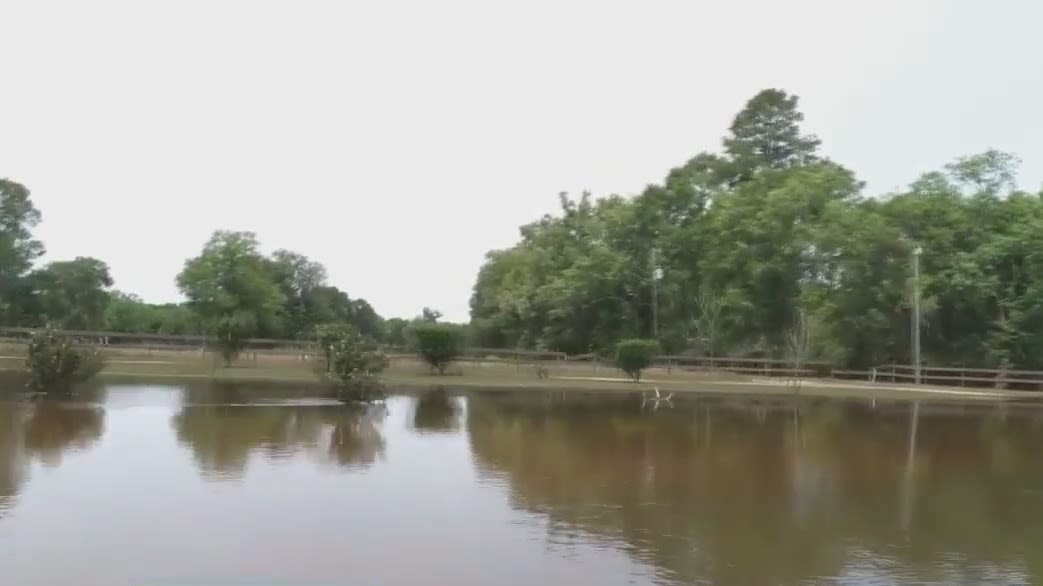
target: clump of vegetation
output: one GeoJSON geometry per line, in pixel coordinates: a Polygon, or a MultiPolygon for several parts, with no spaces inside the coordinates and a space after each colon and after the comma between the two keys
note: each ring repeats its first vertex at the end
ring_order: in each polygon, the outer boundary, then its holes
{"type": "Polygon", "coordinates": [[[388,365],[388,358],[376,345],[348,326],[329,326],[316,331],[323,352],[319,369],[321,378],[336,384],[339,398],[346,401],[370,401],[385,397],[384,387],[378,376],[388,365]]]}
{"type": "Polygon", "coordinates": [[[461,355],[464,344],[464,336],[461,327],[450,324],[428,323],[420,323],[413,326],[412,331],[418,353],[423,360],[432,368],[438,370],[440,375],[444,375],[447,367],[461,355]]]}
{"type": "Polygon", "coordinates": [[[77,346],[72,338],[58,334],[50,328],[33,334],[28,346],[25,363],[30,377],[28,387],[39,392],[67,394],[72,391],[73,385],[87,381],[99,373],[105,366],[105,359],[96,348],[91,346],[77,346]]]}
{"type": "Polygon", "coordinates": [[[323,324],[316,326],[314,334],[319,350],[322,361],[322,366],[325,372],[331,371],[333,367],[334,357],[334,349],[338,342],[343,339],[352,335],[355,331],[350,324],[337,322],[323,324]]]}
{"type": "Polygon", "coordinates": [[[642,371],[652,365],[654,358],[660,350],[659,343],[652,339],[628,339],[617,342],[615,362],[617,366],[636,382],[640,380],[642,371]]]}
{"type": "Polygon", "coordinates": [[[226,368],[231,366],[232,362],[236,360],[241,352],[245,347],[246,343],[250,336],[253,326],[250,319],[242,315],[228,315],[218,319],[215,328],[215,336],[217,348],[220,352],[226,368]]]}

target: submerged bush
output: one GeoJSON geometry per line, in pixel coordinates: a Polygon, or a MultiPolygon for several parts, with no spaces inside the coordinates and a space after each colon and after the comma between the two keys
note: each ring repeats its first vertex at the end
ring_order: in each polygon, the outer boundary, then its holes
{"type": "Polygon", "coordinates": [[[69,393],[75,384],[87,381],[100,372],[105,366],[105,359],[94,346],[77,346],[72,338],[58,334],[54,330],[48,329],[33,334],[27,349],[25,364],[30,377],[28,387],[39,392],[56,393],[69,393]]]}
{"type": "Polygon", "coordinates": [[[318,332],[323,352],[318,369],[322,378],[335,384],[340,398],[346,401],[370,401],[385,396],[383,385],[378,376],[388,365],[388,358],[373,342],[368,340],[350,327],[337,327],[318,332]]]}
{"type": "Polygon", "coordinates": [[[415,325],[412,329],[412,334],[415,339],[418,353],[429,366],[438,370],[440,374],[444,374],[447,367],[461,355],[463,349],[464,339],[462,328],[449,324],[425,323],[415,325]]]}
{"type": "Polygon", "coordinates": [[[616,365],[635,381],[639,381],[642,371],[652,365],[654,358],[660,350],[658,341],[651,339],[629,339],[618,342],[616,346],[616,365]]]}

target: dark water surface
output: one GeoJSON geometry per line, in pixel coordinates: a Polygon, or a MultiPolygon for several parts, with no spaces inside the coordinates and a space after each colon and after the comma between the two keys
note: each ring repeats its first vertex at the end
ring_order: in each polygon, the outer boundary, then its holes
{"type": "Polygon", "coordinates": [[[301,390],[205,386],[113,386],[93,391],[77,403],[31,402],[0,395],[0,585],[192,586],[477,585],[774,584],[1010,584],[1043,583],[1043,410],[1035,406],[701,397],[652,408],[635,397],[600,397],[571,393],[475,393],[459,397],[401,395],[365,412],[302,395],[301,390]]]}

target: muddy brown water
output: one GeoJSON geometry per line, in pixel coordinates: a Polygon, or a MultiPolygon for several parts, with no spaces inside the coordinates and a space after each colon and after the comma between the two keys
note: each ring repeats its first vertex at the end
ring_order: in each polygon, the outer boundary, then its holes
{"type": "Polygon", "coordinates": [[[776,584],[1043,584],[1043,410],[1033,405],[699,396],[642,405],[641,397],[552,392],[393,395],[384,408],[352,409],[299,389],[202,384],[186,386],[126,385],[89,389],[76,401],[30,401],[0,392],[0,585],[194,586],[485,585],[776,584]]]}

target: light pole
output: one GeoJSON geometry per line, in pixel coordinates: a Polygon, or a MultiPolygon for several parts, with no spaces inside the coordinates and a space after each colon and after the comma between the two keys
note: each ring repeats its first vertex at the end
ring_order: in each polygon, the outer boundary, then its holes
{"type": "Polygon", "coordinates": [[[658,290],[657,283],[662,278],[663,272],[657,263],[657,250],[653,248],[651,252],[652,278],[652,332],[653,338],[658,339],[658,290]]]}
{"type": "Polygon", "coordinates": [[[923,250],[921,246],[916,246],[913,250],[913,292],[912,333],[912,355],[914,371],[914,378],[915,384],[920,384],[921,378],[920,337],[920,301],[919,268],[919,260],[923,250]]]}

